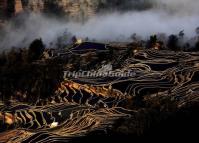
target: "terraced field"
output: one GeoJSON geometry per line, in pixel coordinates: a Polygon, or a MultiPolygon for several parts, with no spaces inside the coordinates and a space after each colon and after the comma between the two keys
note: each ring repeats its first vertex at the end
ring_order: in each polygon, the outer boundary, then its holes
{"type": "MultiPolygon", "coordinates": [[[[199,102],[199,53],[195,52],[175,52],[164,50],[136,50],[132,57],[127,57],[124,59],[120,56],[115,57],[114,61],[120,61],[121,67],[113,69],[113,72],[118,72],[123,73],[127,71],[133,73],[133,76],[129,77],[81,77],[77,78],[73,77],[68,77],[58,85],[60,85],[53,96],[46,99],[39,100],[35,106],[25,103],[21,103],[13,100],[9,107],[4,105],[3,103],[0,103],[0,117],[2,122],[2,126],[8,125],[10,129],[0,133],[0,142],[8,142],[13,143],[26,142],[35,143],[68,142],[76,138],[86,136],[90,133],[98,131],[105,133],[111,128],[112,128],[116,121],[122,118],[131,118],[132,124],[136,124],[137,117],[144,108],[139,106],[135,107],[132,103],[137,101],[143,103],[148,104],[154,100],[160,101],[166,98],[176,105],[177,110],[182,108],[189,104],[199,102]]],[[[96,71],[100,69],[92,69],[96,71]]]]}

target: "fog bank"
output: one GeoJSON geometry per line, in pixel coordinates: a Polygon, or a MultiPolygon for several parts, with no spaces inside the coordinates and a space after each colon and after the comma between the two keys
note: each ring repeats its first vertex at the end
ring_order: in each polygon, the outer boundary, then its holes
{"type": "MultiPolygon", "coordinates": [[[[39,13],[23,14],[14,20],[17,21],[19,26],[16,26],[16,22],[8,22],[0,36],[1,43],[0,44],[1,49],[10,48],[14,46],[17,47],[25,47],[29,45],[35,38],[42,38],[47,46],[51,43],[56,43],[57,39],[64,34],[64,40],[69,41],[74,34],[77,37],[94,39],[101,41],[128,41],[130,36],[135,33],[141,36],[145,39],[151,34],[164,33],[168,35],[171,34],[178,34],[180,30],[184,30],[187,37],[190,38],[196,35],[195,30],[199,25],[199,8],[199,0],[151,0],[152,7],[144,10],[135,10],[131,9],[125,12],[118,11],[108,12],[101,14],[96,14],[96,16],[84,22],[79,22],[67,21],[54,18],[47,17],[39,13]]],[[[133,0],[129,0],[129,5],[132,4],[133,0]]]]}

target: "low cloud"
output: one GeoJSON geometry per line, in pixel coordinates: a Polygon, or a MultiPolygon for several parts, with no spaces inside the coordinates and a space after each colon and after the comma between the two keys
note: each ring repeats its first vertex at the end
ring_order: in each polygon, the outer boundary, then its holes
{"type": "Polygon", "coordinates": [[[66,36],[64,40],[68,41],[75,34],[77,37],[95,39],[101,41],[128,41],[130,36],[134,33],[136,33],[146,39],[150,34],[164,33],[168,35],[171,34],[178,34],[180,30],[185,30],[186,37],[190,38],[196,35],[195,30],[199,25],[199,8],[199,0],[151,0],[152,6],[146,10],[134,10],[132,9],[125,12],[116,11],[99,14],[85,22],[84,23],[80,22],[80,23],[69,21],[62,20],[54,18],[47,17],[41,14],[28,14],[23,15],[17,19],[18,23],[21,26],[16,26],[16,22],[9,22],[5,27],[0,37],[1,41],[0,45],[1,49],[10,48],[14,46],[17,47],[23,47],[27,46],[36,38],[42,38],[46,45],[49,45],[50,42],[56,43],[58,37],[62,36],[63,34],[66,36]]]}

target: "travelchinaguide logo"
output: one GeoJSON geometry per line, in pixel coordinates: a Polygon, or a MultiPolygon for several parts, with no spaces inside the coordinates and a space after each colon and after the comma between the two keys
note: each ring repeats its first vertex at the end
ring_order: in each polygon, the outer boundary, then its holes
{"type": "Polygon", "coordinates": [[[108,77],[133,77],[137,74],[136,73],[130,70],[125,71],[119,70],[113,70],[113,66],[110,64],[106,64],[108,65],[103,65],[100,69],[96,70],[86,71],[81,70],[79,71],[64,71],[64,78],[72,77],[73,78],[85,78],[83,77],[87,78],[108,77]]]}

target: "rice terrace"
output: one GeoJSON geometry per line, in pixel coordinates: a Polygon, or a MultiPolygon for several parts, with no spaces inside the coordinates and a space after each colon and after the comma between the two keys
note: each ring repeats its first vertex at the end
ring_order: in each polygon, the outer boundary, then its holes
{"type": "Polygon", "coordinates": [[[192,139],[198,135],[196,130],[199,126],[197,114],[199,110],[199,22],[198,10],[199,2],[192,0],[158,0],[126,0],[122,1],[116,0],[84,0],[80,1],[64,0],[51,1],[47,0],[0,0],[0,143],[50,143],[81,142],[110,141],[131,142],[137,140],[160,138],[164,140],[170,140],[173,136],[182,139],[187,138],[192,139]]]}

